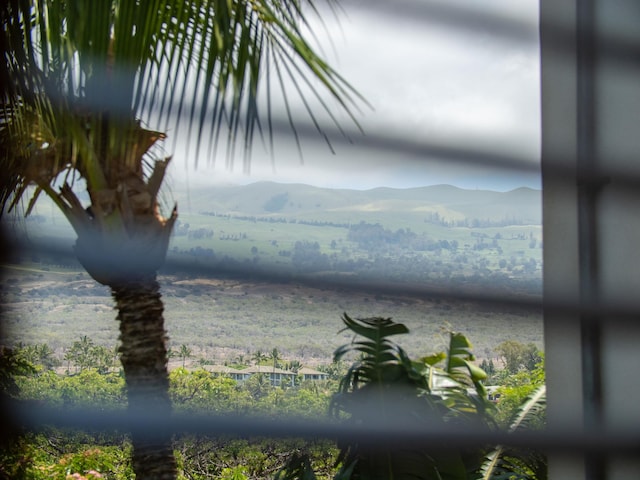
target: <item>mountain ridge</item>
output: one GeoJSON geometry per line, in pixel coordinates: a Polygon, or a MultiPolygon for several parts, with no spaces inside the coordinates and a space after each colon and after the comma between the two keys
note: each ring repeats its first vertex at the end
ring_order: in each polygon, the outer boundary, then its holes
{"type": "Polygon", "coordinates": [[[366,190],[338,189],[325,188],[298,183],[281,183],[270,181],[260,181],[244,185],[222,185],[210,187],[191,187],[188,192],[173,192],[180,205],[188,205],[187,212],[192,214],[207,213],[259,216],[283,216],[295,218],[325,217],[337,212],[343,213],[399,212],[421,216],[433,214],[444,220],[456,221],[461,219],[498,221],[513,218],[521,224],[541,224],[541,191],[528,187],[520,187],[504,192],[477,189],[471,190],[445,184],[403,189],[391,187],[378,187],[366,190]]]}

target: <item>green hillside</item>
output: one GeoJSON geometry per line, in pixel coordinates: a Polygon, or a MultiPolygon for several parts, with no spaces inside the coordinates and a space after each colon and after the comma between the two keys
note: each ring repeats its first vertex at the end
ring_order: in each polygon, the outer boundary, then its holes
{"type": "Polygon", "coordinates": [[[299,184],[282,184],[271,182],[259,182],[243,186],[222,185],[211,188],[192,189],[188,192],[173,192],[183,212],[186,205],[189,213],[215,212],[236,215],[283,216],[295,218],[326,218],[330,215],[337,220],[343,219],[347,221],[358,215],[373,216],[384,222],[385,215],[397,221],[398,215],[414,220],[436,213],[445,221],[470,220],[509,221],[513,223],[537,225],[541,224],[541,191],[527,188],[521,188],[508,192],[498,192],[482,190],[466,190],[448,185],[443,185],[406,189],[379,188],[367,190],[328,189],[299,184]]]}
{"type": "MultiPolygon", "coordinates": [[[[223,186],[172,193],[181,212],[171,240],[167,263],[161,274],[169,329],[174,345],[186,344],[198,349],[208,358],[277,348],[287,355],[308,362],[325,362],[343,338],[337,335],[340,314],[345,311],[356,316],[387,315],[409,324],[414,333],[409,350],[422,354],[433,351],[441,327],[447,326],[469,333],[480,352],[490,352],[501,341],[511,338],[541,343],[541,322],[538,310],[455,300],[456,295],[540,298],[542,271],[542,239],[540,191],[523,188],[507,192],[465,190],[445,185],[410,189],[336,190],[299,185],[262,182],[244,186],[223,186]]],[[[7,216],[2,220],[21,245],[39,244],[42,250],[15,258],[3,285],[5,314],[11,341],[37,342],[45,340],[53,346],[64,347],[81,332],[108,346],[117,335],[108,292],[86,276],[72,255],[73,232],[58,210],[43,202],[27,222],[7,216]]]]}

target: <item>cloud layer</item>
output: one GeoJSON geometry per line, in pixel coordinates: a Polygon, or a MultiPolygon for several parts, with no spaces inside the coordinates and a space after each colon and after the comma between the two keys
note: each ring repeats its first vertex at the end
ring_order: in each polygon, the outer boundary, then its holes
{"type": "MultiPolygon", "coordinates": [[[[320,48],[334,67],[367,99],[373,109],[363,108],[358,119],[368,137],[378,133],[419,142],[445,144],[485,154],[490,152],[514,158],[514,162],[529,166],[539,164],[540,138],[540,103],[538,25],[538,2],[531,0],[483,0],[480,8],[475,0],[405,1],[406,11],[391,11],[388,2],[351,0],[345,3],[338,22],[332,14],[323,15],[324,23],[313,26],[320,48]]],[[[512,171],[502,172],[473,167],[473,158],[470,164],[449,163],[443,158],[423,158],[359,148],[359,134],[353,136],[354,146],[339,143],[335,156],[321,141],[302,142],[304,166],[290,135],[279,134],[274,148],[275,175],[270,156],[258,143],[253,153],[251,178],[240,177],[241,161],[233,171],[225,170],[223,161],[208,167],[199,164],[198,172],[187,174],[191,179],[207,177],[244,183],[264,179],[310,183],[326,186],[364,188],[386,185],[396,187],[448,183],[469,187],[508,189],[521,185],[539,186],[539,177],[530,173],[518,175],[512,171]]],[[[185,160],[194,154],[178,141],[173,172],[177,182],[186,176],[185,160]]],[[[295,118],[307,122],[302,103],[294,105],[295,118]]],[[[342,116],[345,126],[350,123],[342,116]]]]}

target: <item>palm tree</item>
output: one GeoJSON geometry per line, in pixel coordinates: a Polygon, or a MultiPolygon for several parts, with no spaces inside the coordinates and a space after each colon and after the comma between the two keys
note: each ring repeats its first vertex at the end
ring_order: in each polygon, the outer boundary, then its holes
{"type": "Polygon", "coordinates": [[[111,367],[116,369],[117,370],[118,370],[119,356],[119,347],[120,346],[116,345],[112,347],[111,348],[111,367]]]}
{"type": "Polygon", "coordinates": [[[238,354],[235,360],[239,365],[244,365],[245,361],[245,355],[243,354],[238,354]]]}
{"type": "Polygon", "coordinates": [[[65,356],[66,360],[73,362],[76,367],[76,373],[78,370],[82,371],[88,368],[96,367],[95,348],[94,342],[85,335],[79,340],[74,342],[71,348],[67,352],[65,356]]]}
{"type": "Polygon", "coordinates": [[[299,360],[292,360],[288,365],[287,369],[297,374],[300,369],[304,367],[303,366],[299,360]]]}
{"type": "Polygon", "coordinates": [[[185,367],[186,359],[190,357],[192,353],[191,349],[185,345],[183,344],[182,344],[179,351],[178,355],[182,360],[182,365],[183,369],[185,367]]]}
{"type": "Polygon", "coordinates": [[[251,357],[255,365],[259,365],[264,361],[268,359],[268,357],[264,354],[263,354],[261,350],[257,350],[251,357]]]}
{"type": "Polygon", "coordinates": [[[34,352],[38,361],[38,363],[46,369],[52,369],[57,366],[58,366],[59,362],[54,356],[54,352],[48,344],[44,343],[42,344],[34,346],[34,352]]]}
{"type": "Polygon", "coordinates": [[[272,352],[270,353],[269,357],[273,362],[273,372],[275,375],[275,371],[278,366],[278,362],[281,358],[280,354],[277,348],[273,348],[272,352]]]}
{"type": "MultiPolygon", "coordinates": [[[[157,271],[165,259],[170,234],[177,217],[177,208],[163,209],[157,197],[171,156],[160,157],[158,145],[171,119],[186,117],[189,134],[195,131],[198,146],[203,138],[218,139],[225,128],[230,162],[237,142],[245,149],[245,169],[255,130],[262,132],[257,99],[261,79],[265,77],[268,100],[274,78],[284,92],[287,83],[308,89],[331,119],[335,118],[319,89],[326,91],[352,117],[353,89],[318,56],[303,36],[302,27],[308,27],[308,12],[319,12],[313,0],[305,2],[311,8],[303,10],[300,0],[141,0],[134,2],[111,0],[5,0],[0,7],[2,61],[0,65],[0,208],[9,210],[29,192],[26,215],[43,192],[64,214],[76,232],[75,254],[88,273],[97,281],[110,287],[119,314],[121,359],[126,379],[129,411],[134,415],[153,411],[165,417],[171,410],[168,388],[166,335],[157,271]],[[88,201],[82,201],[81,189],[87,189],[88,201]]],[[[138,478],[175,478],[176,470],[168,432],[163,438],[148,438],[143,430],[133,431],[133,464],[138,478]]],[[[307,109],[316,126],[318,119],[307,109]]]]}

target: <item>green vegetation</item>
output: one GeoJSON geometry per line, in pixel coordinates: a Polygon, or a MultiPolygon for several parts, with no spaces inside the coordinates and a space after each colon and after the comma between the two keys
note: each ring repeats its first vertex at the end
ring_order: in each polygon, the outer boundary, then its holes
{"type": "MultiPolygon", "coordinates": [[[[472,363],[474,359],[469,341],[462,334],[450,332],[448,350],[412,361],[405,351],[388,338],[394,335],[409,333],[407,327],[388,318],[352,319],[345,314],[343,320],[347,328],[357,334],[358,340],[337,350],[335,356],[336,361],[351,352],[360,353],[360,357],[347,372],[333,401],[332,408],[336,413],[345,413],[352,425],[371,424],[382,418],[389,416],[389,426],[402,426],[410,431],[431,428],[437,430],[446,425],[475,428],[492,426],[493,403],[489,402],[482,382],[486,377],[485,373],[472,363]]],[[[378,478],[382,475],[386,478],[412,478],[430,480],[446,478],[465,479],[468,472],[477,470],[481,451],[424,450],[419,447],[398,449],[393,446],[365,445],[353,442],[341,446],[341,468],[337,475],[339,479],[378,478]]]]}
{"type": "MultiPolygon", "coordinates": [[[[369,191],[331,190],[299,185],[259,183],[241,187],[222,186],[214,191],[193,190],[190,195],[191,213],[183,213],[172,238],[167,266],[159,279],[162,285],[171,354],[185,345],[191,349],[191,355],[182,359],[185,366],[195,362],[233,362],[237,356],[278,349],[281,355],[311,364],[325,363],[345,338],[327,318],[335,318],[344,311],[358,311],[364,316],[374,316],[382,311],[394,318],[402,318],[413,333],[404,343],[411,356],[442,348],[447,343],[441,332],[442,327],[467,332],[474,340],[479,357],[497,366],[504,361],[494,349],[501,343],[512,339],[542,348],[542,318],[539,309],[459,301],[446,295],[487,293],[517,299],[539,298],[541,281],[541,234],[538,191],[523,189],[505,193],[465,190],[444,186],[405,190],[377,189],[369,191]],[[288,202],[277,215],[264,210],[265,202],[286,193],[288,202]]],[[[87,335],[98,345],[111,348],[118,334],[108,290],[90,279],[72,258],[40,252],[22,252],[9,267],[0,289],[0,298],[5,310],[5,343],[47,344],[59,352],[79,335],[87,335]]],[[[32,240],[70,242],[70,230],[55,210],[24,226],[32,240]]]]}
{"type": "MultiPolygon", "coordinates": [[[[534,479],[539,480],[546,479],[548,466],[546,456],[540,452],[532,449],[511,447],[500,445],[486,456],[481,468],[482,480],[499,479],[505,478],[512,479],[534,479]]],[[[510,432],[526,429],[540,429],[544,427],[546,406],[546,389],[544,385],[540,385],[531,392],[524,402],[520,403],[510,420],[508,430],[510,432]]]]}
{"type": "MultiPolygon", "coordinates": [[[[446,349],[414,359],[390,338],[410,331],[406,326],[384,318],[353,319],[345,314],[342,321],[353,340],[335,350],[333,362],[321,368],[331,373],[327,381],[310,381],[274,387],[259,374],[242,383],[198,367],[174,369],[170,375],[170,395],[175,409],[180,412],[255,415],[277,418],[298,418],[321,419],[360,424],[386,417],[392,418],[395,428],[404,421],[411,428],[424,421],[424,427],[443,425],[496,428],[542,428],[544,424],[543,366],[540,362],[531,372],[523,364],[515,375],[499,368],[495,378],[502,378],[501,399],[495,404],[488,399],[486,388],[487,374],[478,367],[468,339],[459,333],[448,332],[446,349]]],[[[520,452],[506,448],[443,452],[410,449],[383,455],[365,445],[335,442],[331,439],[313,441],[226,437],[214,438],[184,434],[173,439],[180,479],[275,478],[375,478],[380,469],[415,478],[468,479],[470,471],[497,479],[515,471],[522,478],[545,479],[546,460],[536,452],[520,452]]],[[[122,480],[132,478],[129,436],[116,432],[93,433],[46,428],[42,431],[24,434],[0,458],[0,472],[10,478],[40,480],[51,478],[107,478],[122,480]]],[[[14,349],[4,349],[0,358],[3,391],[26,401],[45,402],[60,407],[97,407],[103,409],[125,409],[124,378],[118,371],[100,372],[94,365],[79,369],[73,364],[57,372],[42,364],[33,364],[26,358],[37,359],[33,351],[48,351],[43,345],[22,345],[14,349]]],[[[300,367],[300,361],[281,359],[279,348],[272,348],[269,355],[259,351],[242,357],[241,364],[257,363],[270,366],[281,363],[300,367]]],[[[84,336],[69,348],[75,352],[80,344],[90,351],[94,343],[84,336]]],[[[83,355],[75,359],[85,363],[83,355]]]]}
{"type": "MultiPolygon", "coordinates": [[[[246,274],[275,275],[285,278],[305,277],[312,279],[320,275],[323,281],[333,279],[353,285],[379,282],[464,291],[487,291],[512,294],[540,294],[542,239],[540,221],[540,192],[526,189],[509,192],[470,191],[444,186],[402,190],[382,189],[359,191],[322,189],[303,185],[282,185],[271,183],[257,183],[240,187],[221,187],[212,192],[194,189],[183,204],[190,205],[190,211],[182,212],[169,247],[169,260],[165,271],[185,275],[193,267],[219,272],[242,272],[246,274]],[[261,203],[275,197],[283,198],[285,193],[289,202],[279,213],[268,212],[261,203]]],[[[32,239],[49,242],[50,236],[69,241],[73,232],[61,228],[63,220],[53,212],[36,225],[31,221],[26,229],[32,239]]],[[[176,197],[181,200],[185,194],[176,192],[176,197]]]]}
{"type": "MultiPolygon", "coordinates": [[[[268,128],[271,132],[271,85],[281,86],[283,94],[291,87],[301,96],[311,120],[322,134],[316,110],[328,115],[328,120],[339,127],[338,110],[357,124],[352,110],[363,98],[322,59],[305,37],[313,37],[307,15],[321,15],[312,0],[304,10],[298,0],[179,1],[125,2],[109,0],[88,4],[83,0],[32,0],[0,2],[0,40],[2,63],[0,87],[0,216],[28,198],[27,215],[40,197],[49,197],[76,233],[75,255],[87,273],[112,292],[120,328],[120,357],[127,380],[128,410],[133,412],[156,408],[170,414],[163,305],[156,276],[166,257],[169,240],[178,214],[176,206],[163,210],[159,194],[170,160],[156,144],[167,137],[160,129],[172,129],[177,137],[181,122],[187,124],[187,144],[196,129],[196,159],[207,137],[210,155],[218,149],[221,129],[226,130],[227,165],[232,165],[237,145],[245,151],[245,170],[248,166],[255,130],[262,132],[260,98],[266,95],[268,128]],[[307,95],[319,99],[313,109],[306,100],[307,95]],[[299,85],[314,85],[304,94],[299,85]],[[275,61],[277,76],[268,73],[275,61]],[[266,73],[267,88],[259,88],[266,73]]],[[[139,478],[176,479],[176,464],[168,436],[159,444],[147,445],[145,431],[135,431],[132,438],[134,470],[139,478]]],[[[291,111],[286,113],[297,139],[291,111]]]]}
{"type": "MultiPolygon", "coordinates": [[[[358,311],[363,316],[373,316],[382,311],[394,318],[402,318],[413,333],[405,342],[405,348],[412,356],[441,348],[447,342],[440,332],[443,327],[467,332],[474,340],[479,358],[499,363],[495,348],[503,341],[516,340],[542,348],[542,316],[538,309],[437,298],[436,294],[425,296],[396,293],[373,292],[358,288],[318,288],[298,283],[254,281],[220,277],[214,278],[176,274],[161,276],[171,351],[178,352],[182,344],[191,349],[191,355],[185,359],[185,365],[204,361],[217,363],[234,362],[238,355],[250,355],[259,350],[266,354],[276,347],[283,358],[297,359],[308,365],[328,363],[334,350],[349,337],[344,332],[338,335],[335,323],[327,319],[338,317],[343,311],[358,311]]],[[[118,334],[109,292],[86,275],[70,268],[55,267],[51,264],[29,262],[10,269],[0,284],[0,300],[3,308],[4,344],[47,344],[56,354],[55,358],[65,363],[60,353],[85,335],[97,345],[112,350],[118,334]]],[[[180,357],[174,355],[169,362],[182,364],[180,357]]]]}

